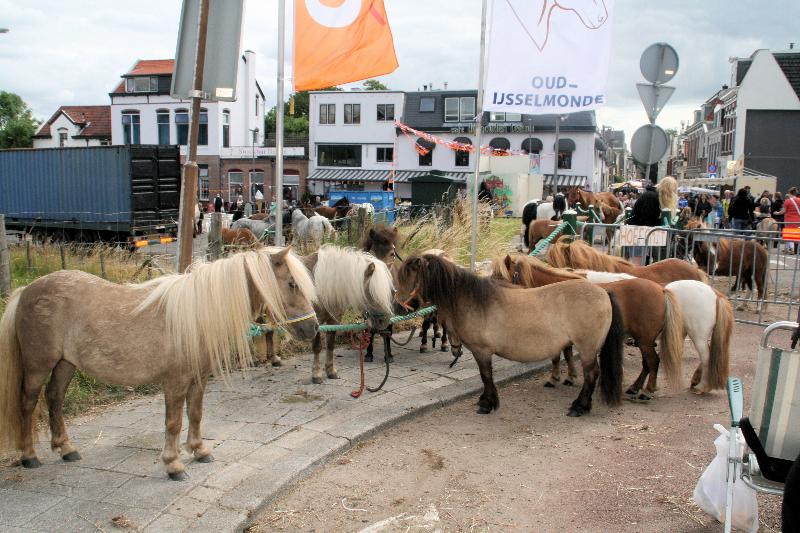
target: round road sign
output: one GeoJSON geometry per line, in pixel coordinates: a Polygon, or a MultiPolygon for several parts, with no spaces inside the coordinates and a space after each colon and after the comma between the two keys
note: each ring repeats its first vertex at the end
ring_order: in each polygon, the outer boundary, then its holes
{"type": "Polygon", "coordinates": [[[643,126],[636,130],[631,140],[631,154],[634,159],[641,164],[652,164],[658,161],[666,154],[668,146],[668,139],[664,130],[658,126],[648,124],[643,126]]]}
{"type": "Polygon", "coordinates": [[[647,48],[642,54],[640,61],[640,69],[642,74],[646,80],[654,84],[662,84],[667,82],[672,79],[677,72],[679,64],[678,56],[674,48],[670,45],[666,43],[655,43],[647,48]]]}

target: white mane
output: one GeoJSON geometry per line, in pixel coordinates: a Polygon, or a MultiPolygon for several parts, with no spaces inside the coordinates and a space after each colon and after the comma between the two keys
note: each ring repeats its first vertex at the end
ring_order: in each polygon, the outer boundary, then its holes
{"type": "Polygon", "coordinates": [[[610,283],[623,280],[634,279],[636,277],[626,273],[605,272],[577,270],[575,272],[586,276],[587,280],[593,284],[610,283]]]}
{"type": "MultiPolygon", "coordinates": [[[[136,286],[150,291],[135,311],[140,312],[155,304],[165,313],[167,332],[174,345],[175,353],[189,362],[193,371],[197,372],[203,357],[207,357],[219,374],[231,368],[231,358],[236,356],[238,365],[246,368],[251,362],[251,348],[246,334],[254,318],[250,287],[254,287],[263,303],[263,310],[272,321],[279,324],[287,319],[285,305],[270,259],[274,250],[262,249],[240,253],[211,263],[202,262],[194,263],[188,273],[163,276],[136,286]]],[[[315,299],[314,285],[307,270],[297,257],[290,253],[286,257],[286,263],[294,281],[305,298],[311,302],[315,299]]]]}
{"type": "Polygon", "coordinates": [[[349,308],[358,311],[375,310],[388,314],[392,314],[393,284],[391,274],[387,265],[368,253],[355,250],[351,248],[341,248],[326,244],[319,249],[317,262],[313,274],[318,293],[318,302],[334,316],[339,316],[349,308]],[[364,285],[364,273],[371,263],[375,269],[371,277],[366,292],[364,285]]]}

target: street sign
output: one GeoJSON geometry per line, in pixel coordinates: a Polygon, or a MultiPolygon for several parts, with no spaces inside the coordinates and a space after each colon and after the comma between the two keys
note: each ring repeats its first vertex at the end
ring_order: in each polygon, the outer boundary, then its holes
{"type": "Polygon", "coordinates": [[[666,43],[655,43],[647,48],[643,53],[640,59],[640,69],[642,74],[646,80],[654,84],[662,84],[667,82],[672,79],[677,72],[679,64],[678,56],[674,48],[666,43]]]}
{"type": "Polygon", "coordinates": [[[715,164],[709,164],[708,167],[708,172],[711,173],[716,173],[718,169],[717,165],[715,164]]]}
{"type": "Polygon", "coordinates": [[[708,178],[712,179],[716,179],[718,176],[719,175],[715,172],[709,172],[708,174],[708,178]]]}
{"type": "MultiPolygon", "coordinates": [[[[240,60],[241,34],[244,0],[210,0],[202,87],[203,99],[213,100],[236,101],[236,92],[237,73],[240,60]]],[[[184,0],[181,15],[171,92],[172,98],[187,99],[192,96],[199,25],[200,0],[184,0]]]]}
{"type": "Polygon", "coordinates": [[[631,154],[634,159],[641,164],[649,165],[657,162],[666,154],[668,146],[668,139],[664,130],[658,126],[647,124],[636,130],[631,140],[631,154]]]}
{"type": "Polygon", "coordinates": [[[636,85],[642,102],[651,124],[655,123],[656,118],[672,95],[675,91],[675,87],[669,86],[638,83],[636,85]]]}

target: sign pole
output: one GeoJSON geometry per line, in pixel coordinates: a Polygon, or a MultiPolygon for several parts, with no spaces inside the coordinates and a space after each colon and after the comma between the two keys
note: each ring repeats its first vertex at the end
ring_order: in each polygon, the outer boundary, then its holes
{"type": "Polygon", "coordinates": [[[487,0],[482,0],[481,32],[480,43],[479,71],[478,90],[476,106],[476,143],[477,149],[475,161],[475,170],[473,184],[471,239],[470,268],[473,272],[476,266],[477,244],[478,216],[478,199],[480,170],[483,107],[485,47],[487,8],[487,0]]]}
{"type": "Polygon", "coordinates": [[[209,0],[201,0],[199,10],[199,27],[193,81],[193,90],[191,94],[191,112],[187,159],[183,167],[179,221],[177,269],[179,273],[185,272],[192,260],[194,211],[197,204],[197,192],[199,171],[196,160],[199,132],[199,125],[206,47],[209,12],[209,0]]]}
{"type": "Polygon", "coordinates": [[[282,206],[283,198],[283,178],[284,162],[283,158],[284,148],[284,67],[285,45],[285,0],[278,0],[278,18],[279,22],[278,39],[277,93],[276,116],[276,144],[275,175],[274,179],[276,208],[275,215],[275,246],[284,246],[282,226],[283,222],[282,206]]]}
{"type": "Polygon", "coordinates": [[[555,144],[554,169],[553,179],[554,195],[558,190],[558,170],[559,156],[560,128],[561,116],[558,114],[556,114],[555,144]]]}

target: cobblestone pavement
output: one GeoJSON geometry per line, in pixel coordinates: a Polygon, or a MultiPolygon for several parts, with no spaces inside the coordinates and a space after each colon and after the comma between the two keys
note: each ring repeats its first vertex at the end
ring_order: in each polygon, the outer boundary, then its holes
{"type": "MultiPolygon", "coordinates": [[[[205,396],[203,436],[213,448],[215,463],[196,463],[184,453],[189,480],[181,483],[168,480],[159,458],[163,440],[164,403],[161,395],[131,401],[110,408],[98,416],[74,418],[67,428],[84,459],[75,463],[65,463],[49,449],[47,435],[40,436],[39,453],[43,466],[32,470],[15,467],[0,467],[0,531],[111,531],[117,527],[145,531],[233,531],[243,526],[250,514],[326,458],[387,425],[480,391],[482,387],[476,366],[469,352],[451,369],[452,355],[437,350],[419,355],[418,339],[411,340],[411,349],[396,348],[390,376],[383,390],[354,400],[349,393],[358,387],[357,351],[338,349],[337,365],[341,379],[311,385],[311,356],[293,357],[278,368],[260,368],[231,376],[229,388],[220,380],[212,381],[205,396]]],[[[544,364],[518,364],[495,358],[495,381],[501,382],[535,373],[544,364]]],[[[382,348],[377,345],[375,363],[367,363],[366,379],[369,386],[376,386],[383,377],[382,348]]]]}

